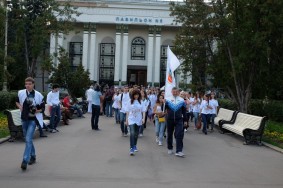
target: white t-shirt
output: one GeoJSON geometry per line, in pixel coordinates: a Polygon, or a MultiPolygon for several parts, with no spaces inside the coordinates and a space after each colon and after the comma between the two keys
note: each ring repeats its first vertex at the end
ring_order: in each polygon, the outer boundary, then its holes
{"type": "Polygon", "coordinates": [[[157,100],[157,96],[153,94],[149,95],[148,97],[151,103],[151,108],[153,109],[155,105],[157,100]]]}
{"type": "Polygon", "coordinates": [[[146,112],[150,103],[149,99],[145,99],[143,100],[142,101],[142,102],[146,108],[146,112]]]}
{"type": "Polygon", "coordinates": [[[131,101],[130,100],[129,92],[125,93],[123,93],[119,95],[119,102],[121,102],[121,95],[122,97],[122,106],[120,112],[125,113],[126,113],[127,104],[131,101]]]}
{"type": "Polygon", "coordinates": [[[86,92],[87,101],[92,101],[92,97],[94,90],[90,88],[90,90],[89,88],[86,92]]]}
{"type": "Polygon", "coordinates": [[[196,104],[192,104],[192,111],[196,113],[199,113],[200,111],[200,99],[195,100],[194,98],[194,102],[197,101],[197,103],[196,104]]]}
{"type": "Polygon", "coordinates": [[[143,102],[139,103],[138,100],[134,100],[133,104],[132,105],[129,101],[127,108],[127,111],[125,112],[129,113],[128,118],[128,124],[130,125],[137,124],[139,126],[143,125],[142,124],[143,115],[141,114],[144,112],[146,112],[146,107],[143,102]]]}
{"type": "Polygon", "coordinates": [[[211,99],[209,102],[210,106],[214,109],[211,110],[211,114],[217,114],[217,108],[219,105],[218,106],[218,101],[214,99],[211,99]]]}
{"type": "Polygon", "coordinates": [[[201,114],[211,114],[211,109],[207,108],[208,104],[209,103],[205,100],[203,100],[200,106],[201,114]]]}
{"type": "Polygon", "coordinates": [[[118,109],[122,108],[120,106],[120,104],[119,100],[121,100],[118,98],[122,96],[118,95],[115,94],[113,98],[114,98],[114,101],[112,107],[116,109],[118,108],[118,109]]]}
{"type": "Polygon", "coordinates": [[[192,112],[193,111],[193,107],[192,103],[194,102],[194,98],[192,97],[191,96],[189,100],[190,102],[190,107],[189,111],[192,112]]]}

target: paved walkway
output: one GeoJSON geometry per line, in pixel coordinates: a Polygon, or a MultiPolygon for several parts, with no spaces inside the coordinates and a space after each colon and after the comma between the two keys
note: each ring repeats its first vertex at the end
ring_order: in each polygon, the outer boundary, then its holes
{"type": "Polygon", "coordinates": [[[24,142],[6,143],[0,145],[0,187],[7,188],[48,188],[52,187],[69,188],[113,188],[132,188],[141,187],[146,188],[171,187],[208,188],[283,188],[283,155],[266,147],[246,146],[242,145],[243,139],[232,135],[222,135],[217,132],[210,133],[206,136],[190,128],[184,139],[184,151],[187,155],[185,159],[167,155],[166,146],[157,146],[155,142],[154,129],[151,123],[145,131],[145,136],[139,139],[138,144],[139,151],[135,157],[128,156],[129,144],[129,138],[121,137],[120,129],[111,118],[100,117],[100,127],[103,131],[97,132],[90,130],[90,115],[86,115],[86,119],[73,119],[70,126],[62,126],[59,133],[49,134],[47,138],[38,138],[34,140],[37,151],[37,164],[29,166],[26,172],[21,172],[20,165],[24,146],[24,142]]]}

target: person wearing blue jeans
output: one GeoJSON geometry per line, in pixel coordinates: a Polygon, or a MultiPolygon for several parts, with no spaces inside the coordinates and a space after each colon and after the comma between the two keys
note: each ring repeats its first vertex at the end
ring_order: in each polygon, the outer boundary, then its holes
{"type": "Polygon", "coordinates": [[[31,165],[35,163],[36,161],[36,157],[35,148],[33,144],[33,137],[36,125],[36,121],[41,125],[39,126],[43,126],[43,117],[42,113],[44,108],[43,95],[39,92],[35,90],[34,89],[34,79],[30,77],[29,77],[25,79],[25,85],[26,89],[20,90],[18,93],[18,98],[16,102],[16,106],[20,109],[21,113],[21,118],[22,124],[23,134],[25,138],[25,148],[21,165],[21,170],[26,170],[27,168],[27,164],[31,165]]]}
{"type": "Polygon", "coordinates": [[[126,125],[128,125],[130,129],[130,155],[133,156],[135,152],[138,152],[137,145],[139,131],[139,127],[144,125],[145,119],[146,106],[142,103],[141,98],[141,94],[139,90],[135,89],[133,89],[131,95],[131,99],[126,108],[126,125]]]}
{"type": "Polygon", "coordinates": [[[165,126],[165,122],[159,122],[159,121],[158,117],[156,117],[155,122],[155,128],[156,138],[158,138],[158,144],[160,147],[163,143],[163,141],[165,126]]]}
{"type": "Polygon", "coordinates": [[[53,84],[52,87],[52,91],[50,91],[47,95],[47,103],[50,107],[51,111],[50,112],[50,131],[51,133],[60,132],[57,130],[57,126],[61,119],[60,101],[59,94],[59,85],[55,84],[53,84]]]}
{"type": "Polygon", "coordinates": [[[112,103],[113,105],[112,101],[106,101],[106,111],[105,109],[106,113],[107,118],[108,117],[112,117],[113,112],[112,111],[112,103]]]}
{"type": "Polygon", "coordinates": [[[115,108],[115,117],[116,123],[119,123],[120,121],[120,109],[119,108],[115,108]]]}
{"type": "Polygon", "coordinates": [[[204,95],[204,97],[200,106],[200,115],[202,119],[203,123],[202,133],[203,132],[206,136],[207,134],[207,125],[209,121],[212,107],[211,106],[209,103],[209,100],[210,96],[208,95],[204,95]]]}
{"type": "Polygon", "coordinates": [[[30,161],[31,157],[35,158],[36,157],[34,144],[33,143],[33,136],[35,131],[36,125],[35,120],[29,120],[25,121],[22,121],[22,124],[23,134],[25,138],[26,145],[23,156],[23,161],[27,161],[26,162],[30,161]]]}
{"type": "Polygon", "coordinates": [[[57,126],[59,123],[61,119],[61,114],[60,105],[53,105],[51,109],[50,120],[50,130],[51,128],[50,132],[53,133],[56,131],[57,132],[59,132],[57,128],[57,126]]]}

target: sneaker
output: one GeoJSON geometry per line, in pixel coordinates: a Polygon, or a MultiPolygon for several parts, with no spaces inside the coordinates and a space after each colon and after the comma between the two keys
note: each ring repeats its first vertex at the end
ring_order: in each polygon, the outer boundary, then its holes
{"type": "Polygon", "coordinates": [[[50,132],[51,133],[56,133],[56,130],[55,129],[51,129],[50,132]]]}
{"type": "Polygon", "coordinates": [[[53,129],[57,132],[59,132],[59,130],[57,129],[53,129]]]}
{"type": "Polygon", "coordinates": [[[27,168],[27,162],[23,161],[21,164],[21,168],[22,170],[26,170],[27,168]]]}
{"type": "Polygon", "coordinates": [[[134,152],[138,152],[137,146],[134,146],[133,148],[134,152]]]}
{"type": "Polygon", "coordinates": [[[183,157],[186,155],[182,152],[178,152],[174,154],[176,155],[174,156],[183,157]]]}
{"type": "Polygon", "coordinates": [[[28,164],[31,165],[35,163],[36,163],[36,157],[35,156],[31,156],[30,160],[28,164]]]}
{"type": "Polygon", "coordinates": [[[139,134],[139,137],[143,137],[143,134],[139,134]]]}
{"type": "Polygon", "coordinates": [[[130,150],[130,156],[134,156],[134,149],[132,147],[130,150]]]}
{"type": "Polygon", "coordinates": [[[159,138],[157,136],[156,138],[156,143],[160,142],[159,141],[159,138]]]}
{"type": "Polygon", "coordinates": [[[185,133],[186,132],[189,130],[185,129],[185,133]]]}
{"type": "Polygon", "coordinates": [[[173,150],[168,150],[168,154],[171,155],[174,153],[173,150]]]}
{"type": "Polygon", "coordinates": [[[124,132],[123,136],[126,137],[129,135],[125,133],[124,132]]]}
{"type": "Polygon", "coordinates": [[[164,145],[162,143],[162,142],[159,141],[158,144],[160,146],[164,145]]]}

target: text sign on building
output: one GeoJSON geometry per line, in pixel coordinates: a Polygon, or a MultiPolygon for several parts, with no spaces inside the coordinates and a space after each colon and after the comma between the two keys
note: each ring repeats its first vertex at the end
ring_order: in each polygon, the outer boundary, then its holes
{"type": "Polygon", "coordinates": [[[145,18],[129,17],[116,17],[116,22],[123,23],[136,23],[151,24],[163,24],[163,19],[161,18],[145,18]]]}

